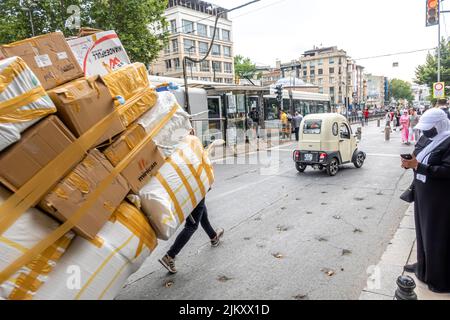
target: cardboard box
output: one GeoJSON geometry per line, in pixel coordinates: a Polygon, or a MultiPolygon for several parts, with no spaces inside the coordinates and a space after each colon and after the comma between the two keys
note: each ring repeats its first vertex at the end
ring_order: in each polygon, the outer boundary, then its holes
{"type": "MultiPolygon", "coordinates": [[[[82,78],[48,91],[48,94],[55,104],[57,108],[59,117],[78,138],[115,110],[114,100],[110,94],[108,89],[99,76],[94,76],[87,78],[82,78]]],[[[122,121],[120,116],[117,115],[108,129],[99,141],[97,141],[96,145],[108,140],[126,130],[126,126],[122,121]]]]}
{"type": "Polygon", "coordinates": [[[10,44],[0,46],[3,56],[8,57],[18,56],[22,58],[34,72],[40,81],[45,90],[49,90],[72,80],[85,76],[65,39],[61,32],[55,32],[20,41],[10,44]]]}
{"type": "Polygon", "coordinates": [[[129,58],[120,40],[115,31],[105,31],[84,37],[68,40],[68,43],[73,53],[84,72],[86,76],[100,75],[103,76],[122,67],[131,63],[129,58]]]}
{"type": "Polygon", "coordinates": [[[12,191],[15,192],[27,182],[51,161],[66,149],[75,139],[72,134],[56,116],[49,116],[37,124],[27,130],[23,135],[21,140],[0,154],[0,182],[12,191]]]}
{"type": "MultiPolygon", "coordinates": [[[[97,187],[111,172],[113,167],[100,151],[93,149],[80,164],[57,185],[54,190],[47,195],[40,203],[41,208],[62,222],[71,217],[97,187]]],[[[108,186],[83,218],[79,222],[74,229],[76,233],[88,239],[94,239],[97,234],[125,198],[129,191],[128,185],[125,179],[120,175],[114,179],[113,183],[108,186]]]]}
{"type": "MultiPolygon", "coordinates": [[[[154,142],[150,140],[143,149],[134,156],[130,164],[122,172],[122,176],[126,179],[132,190],[132,191],[136,193],[150,181],[151,177],[157,173],[165,161],[164,156],[154,142]]],[[[113,165],[116,166],[129,155],[132,150],[142,141],[144,140],[147,135],[144,128],[137,124],[135,124],[120,136],[118,140],[105,150],[104,154],[113,165]]]]}

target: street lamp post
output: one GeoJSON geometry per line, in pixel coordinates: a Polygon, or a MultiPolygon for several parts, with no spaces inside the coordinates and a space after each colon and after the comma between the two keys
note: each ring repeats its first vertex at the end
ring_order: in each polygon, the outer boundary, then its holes
{"type": "Polygon", "coordinates": [[[21,10],[25,12],[28,12],[30,21],[31,29],[33,38],[35,36],[35,32],[33,20],[32,15],[33,11],[33,7],[34,7],[37,5],[33,3],[30,3],[28,7],[24,6],[24,5],[23,1],[20,2],[21,8],[21,10]]]}

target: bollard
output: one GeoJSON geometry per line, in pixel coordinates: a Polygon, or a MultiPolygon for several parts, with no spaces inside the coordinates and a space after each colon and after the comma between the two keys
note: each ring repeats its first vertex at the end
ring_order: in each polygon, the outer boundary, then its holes
{"type": "Polygon", "coordinates": [[[390,141],[391,128],[389,124],[388,126],[385,127],[385,141],[390,141]]]}
{"type": "Polygon", "coordinates": [[[409,276],[400,276],[397,280],[397,284],[398,288],[395,293],[395,300],[418,300],[418,298],[414,290],[416,287],[415,281],[409,276]]]}
{"type": "Polygon", "coordinates": [[[377,127],[380,128],[381,126],[381,121],[379,118],[377,121],[377,127]]]}

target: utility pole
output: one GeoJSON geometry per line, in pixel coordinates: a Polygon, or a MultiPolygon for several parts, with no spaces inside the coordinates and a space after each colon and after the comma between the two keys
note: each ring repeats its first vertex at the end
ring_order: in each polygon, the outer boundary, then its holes
{"type": "Polygon", "coordinates": [[[441,12],[440,8],[441,8],[440,2],[441,4],[441,0],[438,0],[438,18],[439,16],[438,23],[438,67],[437,78],[437,82],[440,82],[441,80],[441,21],[440,16],[441,12]]]}

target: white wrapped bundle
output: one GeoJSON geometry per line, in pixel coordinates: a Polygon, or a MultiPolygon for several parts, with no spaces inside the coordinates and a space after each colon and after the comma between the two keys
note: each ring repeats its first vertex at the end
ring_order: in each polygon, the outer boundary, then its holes
{"type": "MultiPolygon", "coordinates": [[[[46,250],[42,254],[27,265],[23,267],[7,281],[0,285],[0,297],[5,299],[22,300],[28,300],[32,299],[41,286],[47,281],[52,270],[69,245],[74,235],[71,231],[46,250]]],[[[52,232],[59,227],[59,223],[38,210],[33,208],[23,214],[4,234],[0,236],[0,270],[4,269],[36,244],[47,237],[52,232]]],[[[3,203],[12,194],[0,187],[0,203],[3,203]]]]}
{"type": "Polygon", "coordinates": [[[68,250],[63,256],[49,276],[48,282],[35,294],[35,299],[46,300],[111,300],[119,293],[129,276],[139,268],[157,245],[157,239],[146,218],[140,211],[133,206],[123,202],[110,221],[105,225],[94,241],[88,241],[81,237],[76,237],[68,250]]]}
{"type": "Polygon", "coordinates": [[[145,129],[147,133],[151,132],[171,110],[175,105],[178,106],[177,112],[173,115],[169,121],[154,138],[153,140],[168,158],[175,150],[177,146],[190,132],[192,128],[189,114],[180,107],[175,97],[170,91],[158,92],[158,97],[157,104],[149,111],[142,116],[137,122],[139,124],[145,129]]]}
{"type": "Polygon", "coordinates": [[[140,203],[144,212],[148,217],[159,239],[166,240],[170,238],[198,204],[206,195],[214,181],[214,177],[212,165],[199,139],[193,136],[188,136],[178,145],[178,149],[166,161],[157,174],[139,193],[140,203]]]}
{"type": "Polygon", "coordinates": [[[42,118],[49,114],[56,112],[56,108],[51,100],[32,71],[20,57],[13,57],[0,61],[0,152],[11,144],[20,139],[20,133],[24,131],[42,118]]]}

